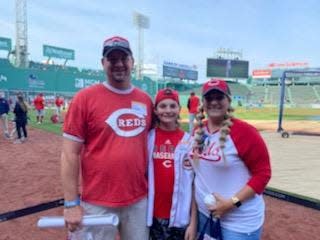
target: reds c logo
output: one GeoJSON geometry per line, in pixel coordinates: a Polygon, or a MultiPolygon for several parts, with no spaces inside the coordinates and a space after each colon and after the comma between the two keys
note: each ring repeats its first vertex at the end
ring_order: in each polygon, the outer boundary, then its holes
{"type": "Polygon", "coordinates": [[[216,143],[215,142],[211,143],[209,141],[209,143],[203,150],[203,151],[200,156],[201,158],[201,159],[209,161],[217,162],[221,160],[220,146],[215,146],[216,143]]]}
{"type": "Polygon", "coordinates": [[[164,160],[162,163],[165,168],[171,168],[172,166],[172,160],[166,159],[168,160],[164,160]]]}
{"type": "Polygon", "coordinates": [[[220,80],[212,79],[214,80],[212,80],[209,82],[208,83],[209,86],[216,86],[220,84],[220,80]]]}
{"type": "Polygon", "coordinates": [[[114,112],[107,118],[105,122],[115,131],[117,135],[125,137],[131,137],[136,136],[142,132],[143,132],[146,126],[146,120],[144,115],[137,111],[133,109],[128,108],[124,108],[118,110],[114,112]]]}

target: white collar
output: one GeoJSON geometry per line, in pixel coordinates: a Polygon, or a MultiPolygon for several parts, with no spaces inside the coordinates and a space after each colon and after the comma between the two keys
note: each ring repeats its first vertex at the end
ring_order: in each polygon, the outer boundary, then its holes
{"type": "Polygon", "coordinates": [[[130,86],[128,89],[122,90],[114,87],[109,84],[108,82],[104,81],[103,84],[106,88],[115,93],[120,94],[130,94],[134,89],[134,85],[133,87],[131,83],[130,86]]]}

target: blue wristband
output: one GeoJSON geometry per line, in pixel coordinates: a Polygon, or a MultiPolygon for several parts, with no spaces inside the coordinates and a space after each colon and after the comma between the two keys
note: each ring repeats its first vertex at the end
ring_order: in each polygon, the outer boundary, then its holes
{"type": "Polygon", "coordinates": [[[80,205],[80,199],[78,196],[76,199],[71,201],[66,201],[65,199],[64,203],[64,207],[67,208],[72,208],[80,205]]]}

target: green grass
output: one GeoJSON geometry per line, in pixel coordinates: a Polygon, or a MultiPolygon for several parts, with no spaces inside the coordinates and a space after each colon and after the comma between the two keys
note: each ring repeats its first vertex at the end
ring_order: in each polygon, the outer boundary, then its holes
{"type": "MultiPolygon", "coordinates": [[[[249,109],[241,108],[237,108],[235,112],[235,116],[241,119],[254,120],[276,120],[278,119],[279,109],[277,108],[257,108],[249,109]]],[[[320,109],[295,108],[285,108],[284,110],[284,114],[283,116],[284,120],[310,120],[310,117],[315,116],[320,116],[320,109]]]]}
{"type": "Polygon", "coordinates": [[[36,112],[33,110],[29,110],[28,115],[29,119],[28,124],[29,125],[35,128],[44,130],[50,132],[60,135],[62,134],[62,124],[53,124],[50,119],[50,118],[54,112],[54,110],[50,109],[46,109],[45,114],[44,120],[42,124],[37,124],[36,119],[36,112]]]}
{"type": "Polygon", "coordinates": [[[34,121],[30,121],[32,122],[29,122],[29,125],[35,128],[41,129],[46,131],[54,133],[60,135],[62,134],[62,124],[55,124],[47,122],[41,123],[43,124],[38,124],[34,121]]]}

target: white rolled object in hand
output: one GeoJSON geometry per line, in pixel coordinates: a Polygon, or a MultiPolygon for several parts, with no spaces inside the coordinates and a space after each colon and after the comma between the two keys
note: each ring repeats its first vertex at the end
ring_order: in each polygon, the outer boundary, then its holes
{"type": "Polygon", "coordinates": [[[213,194],[207,194],[204,199],[204,203],[208,206],[212,206],[216,204],[216,200],[213,194]]]}
{"type": "MultiPolygon", "coordinates": [[[[82,223],[80,223],[84,226],[95,226],[108,225],[117,226],[119,223],[119,219],[117,215],[113,214],[106,214],[104,215],[89,215],[83,216],[82,223]]],[[[40,228],[60,228],[65,227],[65,221],[63,216],[50,216],[48,217],[42,217],[38,220],[37,225],[40,228]]]]}

